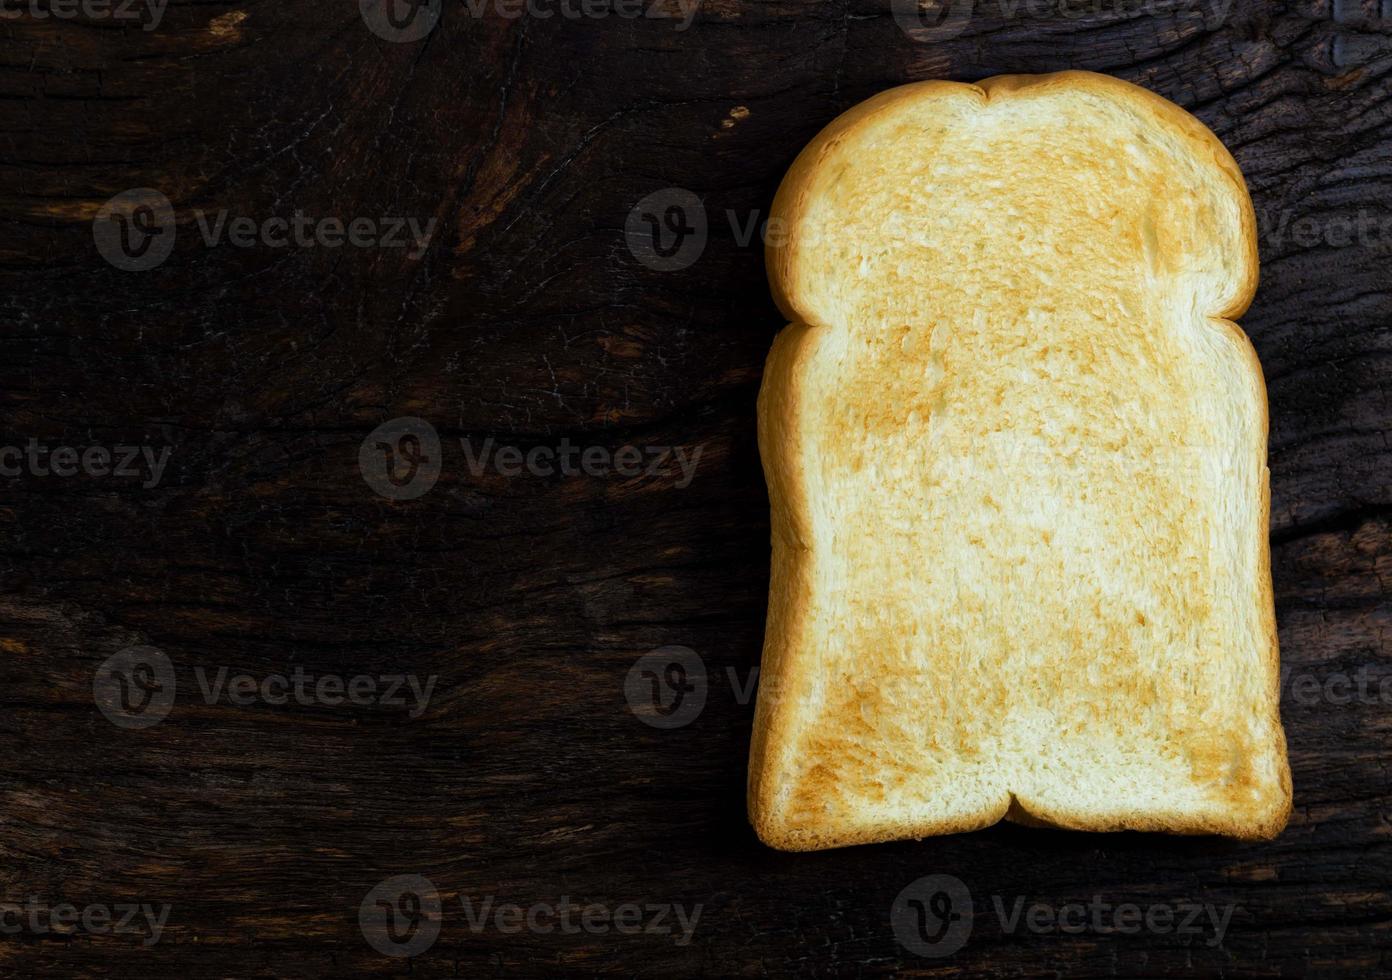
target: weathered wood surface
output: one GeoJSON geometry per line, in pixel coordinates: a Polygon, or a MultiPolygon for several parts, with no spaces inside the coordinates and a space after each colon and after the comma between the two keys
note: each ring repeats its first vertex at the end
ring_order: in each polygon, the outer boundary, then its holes
{"type": "Polygon", "coordinates": [[[1392,40],[1375,4],[1235,0],[1231,7],[1016,12],[985,1],[955,37],[909,37],[883,0],[824,3],[707,1],[684,32],[675,3],[666,18],[477,17],[455,0],[425,40],[391,44],[368,30],[354,1],[169,6],[155,31],[93,19],[0,19],[0,443],[171,449],[163,478],[6,476],[0,508],[0,902],[168,904],[161,941],[90,932],[0,934],[0,972],[17,977],[226,977],[777,974],[1370,976],[1392,970],[1389,826],[1390,676],[1392,276],[1392,40]],[[743,776],[752,713],[735,688],[759,661],[767,574],[767,506],[751,421],[763,356],[781,321],[767,296],[759,245],[740,241],[799,147],[842,108],[904,80],[1091,68],[1144,84],[1194,111],[1232,147],[1264,219],[1262,287],[1243,323],[1260,354],[1270,389],[1273,561],[1284,665],[1307,686],[1284,706],[1297,796],[1292,826],[1273,844],[1055,833],[1005,826],[952,838],[789,857],[760,847],[743,820],[743,776]],[[429,708],[204,703],[195,671],[288,675],[299,664],[308,674],[439,676],[429,708]],[[428,250],[205,245],[193,212],[438,220],[428,250]],[[992,910],[992,896],[1058,906],[1098,895],[1110,903],[1236,905],[1225,935],[1009,933],[992,910]],[[504,444],[701,447],[696,477],[472,474],[458,440],[504,444]],[[473,932],[459,897],[528,905],[582,903],[703,906],[690,943],[662,935],[473,932]],[[954,875],[972,890],[976,917],[970,940],[949,958],[919,958],[895,941],[889,908],[902,888],[928,874],[954,875]],[[113,194],[148,186],[169,196],[179,225],[172,256],[148,272],[114,269],[94,247],[93,216],[113,194]],[[159,648],[173,663],[179,696],[165,721],[141,731],[116,727],[94,705],[93,676],[106,657],[134,644],[159,648]],[[424,874],[444,902],[440,937],[415,960],[386,958],[365,941],[357,910],[372,886],[396,874],[424,874]],[[691,647],[712,676],[701,716],[672,731],[647,726],[628,708],[623,683],[637,657],[664,644],[691,647]],[[374,427],[403,415],[428,419],[444,441],[439,484],[416,500],[387,499],[364,481],[358,450],[374,427]],[[702,256],[678,272],[648,269],[625,244],[625,221],[642,197],[675,186],[700,196],[711,230],[702,256]],[[1364,677],[1366,692],[1344,700],[1338,677],[1364,677]]]}

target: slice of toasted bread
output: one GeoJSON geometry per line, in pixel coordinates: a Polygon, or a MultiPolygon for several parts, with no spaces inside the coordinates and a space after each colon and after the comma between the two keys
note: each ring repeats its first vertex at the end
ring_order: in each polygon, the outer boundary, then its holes
{"type": "Polygon", "coordinates": [[[1246,310],[1258,280],[1255,218],[1236,162],[1205,126],[1165,99],[1108,76],[1072,72],[993,78],[974,85],[928,81],[885,92],[838,117],[798,156],[774,200],[767,259],[773,293],[791,324],[775,339],[759,398],[759,441],[772,503],[772,572],[766,637],[749,772],[749,817],[764,842],[795,851],[962,831],[1010,820],[1090,831],[1130,829],[1270,838],[1286,825],[1292,793],[1278,706],[1278,657],[1268,552],[1267,406],[1259,362],[1233,318],[1246,310]]]}

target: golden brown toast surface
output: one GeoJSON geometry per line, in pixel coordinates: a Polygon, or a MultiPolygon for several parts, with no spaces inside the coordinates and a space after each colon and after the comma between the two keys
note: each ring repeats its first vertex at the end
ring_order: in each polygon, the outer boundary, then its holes
{"type": "Polygon", "coordinates": [[[1105,76],[1071,73],[906,86],[879,95],[836,119],[796,160],[775,198],[768,261],[773,292],[791,323],[774,342],[759,399],[759,438],[772,504],[773,546],[769,615],[749,775],[749,815],[762,839],[778,848],[805,849],[968,830],[1011,818],[1089,830],[1140,829],[1269,838],[1286,824],[1291,786],[1277,704],[1278,664],[1267,545],[1266,398],[1259,365],[1246,337],[1229,319],[1244,311],[1256,286],[1255,221],[1241,176],[1228,152],[1198,121],[1154,94],[1105,76]]]}

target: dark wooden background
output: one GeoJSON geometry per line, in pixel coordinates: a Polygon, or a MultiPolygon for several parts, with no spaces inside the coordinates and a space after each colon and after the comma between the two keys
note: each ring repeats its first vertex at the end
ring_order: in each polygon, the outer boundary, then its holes
{"type": "Polygon", "coordinates": [[[725,677],[746,678],[760,657],[767,578],[767,506],[752,422],[763,357],[781,321],[766,292],[761,250],[731,230],[763,212],[796,150],[840,111],[885,87],[911,80],[1083,68],[1112,73],[1169,96],[1215,129],[1241,163],[1264,224],[1261,289],[1243,324],[1259,351],[1270,391],[1273,562],[1283,664],[1303,677],[1392,674],[1392,447],[1392,227],[1345,242],[1339,221],[1392,218],[1392,39],[1373,1],[1261,3],[1137,13],[1133,5],[1009,17],[987,1],[956,38],[910,38],[882,0],[835,3],[707,0],[686,32],[670,18],[475,17],[456,0],[424,41],[391,44],[365,28],[355,0],[176,3],[152,32],[91,18],[0,20],[0,444],[171,447],[163,481],[22,474],[0,484],[0,900],[169,904],[163,938],[22,933],[0,936],[0,974],[45,977],[226,977],[634,975],[1369,976],[1392,971],[1392,703],[1318,697],[1284,705],[1297,802],[1290,828],[1273,844],[997,828],[969,835],[797,856],[763,849],[744,821],[743,783],[752,713],[725,677]],[[1238,906],[1221,946],[1205,936],[1006,934],[989,911],[989,896],[1045,901],[1225,902],[1238,906]],[[439,675],[434,698],[421,718],[390,707],[204,704],[193,670],[286,674],[299,664],[309,673],[439,675]],[[429,251],[207,246],[193,232],[194,209],[258,217],[407,215],[440,221],[429,251]],[[691,944],[668,937],[471,933],[458,896],[512,903],[703,903],[691,944]],[[470,474],[458,439],[505,444],[703,447],[695,479],[470,474]],[[143,731],[118,729],[93,704],[93,673],[106,657],[135,643],[156,646],[175,663],[179,697],[167,720],[143,731]],[[967,945],[947,959],[919,959],[894,940],[889,905],[918,876],[958,876],[974,894],[978,921],[967,945]],[[149,272],[116,270],[95,249],[92,218],[110,196],[144,186],[167,194],[180,222],[174,254],[149,272]],[[426,875],[445,901],[440,939],[411,961],[381,956],[358,929],[358,903],[384,877],[426,875]],[[385,499],[363,480],[357,451],[375,426],[402,415],[429,419],[445,442],[440,482],[419,500],[385,499]],[[623,681],[639,655],[671,643],[696,650],[712,676],[702,715],[670,732],[645,725],[628,707],[623,681]],[[630,210],[647,194],[675,186],[698,195],[710,221],[705,253],[685,270],[659,272],[637,261],[623,234],[630,210]]]}

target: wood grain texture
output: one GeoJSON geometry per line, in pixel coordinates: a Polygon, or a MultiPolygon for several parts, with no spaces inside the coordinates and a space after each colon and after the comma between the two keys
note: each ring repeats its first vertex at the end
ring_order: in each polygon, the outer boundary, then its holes
{"type": "Polygon", "coordinates": [[[0,22],[0,446],[144,445],[172,450],[162,479],[22,474],[0,480],[0,902],[168,904],[160,942],[127,935],[0,933],[0,972],[35,977],[239,977],[560,975],[1369,976],[1392,970],[1389,820],[1392,676],[1392,451],[1387,438],[1392,351],[1392,40],[1375,4],[1235,0],[1224,16],[1105,3],[1028,16],[984,0],[956,37],[915,41],[880,0],[839,3],[707,1],[685,32],[670,18],[475,17],[456,0],[424,41],[390,44],[367,29],[355,2],[171,5],[157,28],[28,16],[0,22]],[[1261,288],[1242,323],[1261,357],[1270,393],[1273,563],[1283,664],[1306,693],[1284,703],[1297,806],[1289,830],[1272,844],[996,828],[978,834],[809,855],[781,855],[758,846],[743,817],[751,706],[737,690],[760,659],[768,559],[767,503],[754,440],[753,406],[764,357],[781,322],[768,298],[759,243],[740,241],[799,148],[838,112],[891,84],[1065,68],[1107,71],[1170,97],[1210,124],[1239,160],[1263,220],[1261,288]],[[222,210],[250,217],[406,215],[439,222],[428,250],[205,245],[194,215],[222,210]],[[204,703],[195,672],[291,673],[439,676],[424,714],[386,706],[204,703]],[[1058,906],[1099,895],[1108,902],[1235,905],[1226,935],[1008,933],[992,910],[992,896],[1058,906]],[[702,447],[695,478],[472,474],[459,442],[702,447]],[[460,901],[664,904],[703,908],[689,945],[670,936],[473,931],[460,901]],[[148,186],[168,195],[180,223],[170,259],[145,273],[114,269],[94,247],[92,218],[113,194],[148,186]],[[92,677],[106,657],[143,643],[170,657],[180,693],[167,719],[144,731],[117,728],[94,705],[92,677]],[[429,877],[445,907],[440,937],[414,960],[383,957],[359,930],[358,905],[379,881],[403,873],[429,877]],[[363,480],[358,449],[376,426],[403,415],[428,419],[444,441],[439,483],[415,501],[384,498],[363,480]],[[952,957],[920,958],[896,942],[889,909],[903,887],[927,874],[955,875],[972,891],[972,936],[952,957]],[[629,709],[623,683],[641,654],[674,643],[698,652],[710,677],[704,711],[680,729],[650,728],[629,709]],[[667,188],[686,188],[702,199],[710,230],[701,258],[680,271],[651,270],[626,245],[625,222],[640,199],[667,188]],[[1330,680],[1362,673],[1375,693],[1345,701],[1330,680]]]}

